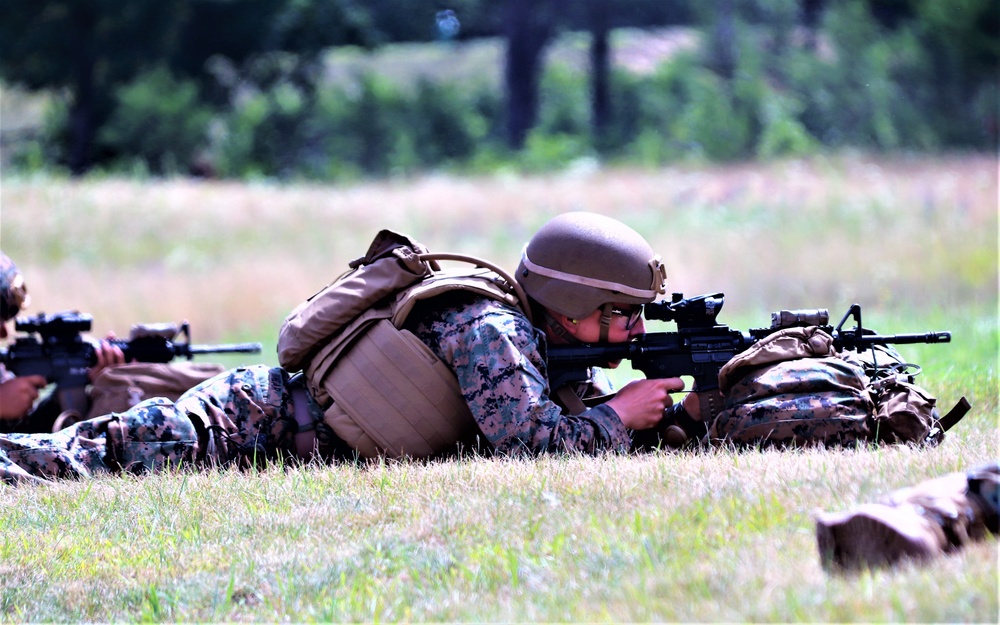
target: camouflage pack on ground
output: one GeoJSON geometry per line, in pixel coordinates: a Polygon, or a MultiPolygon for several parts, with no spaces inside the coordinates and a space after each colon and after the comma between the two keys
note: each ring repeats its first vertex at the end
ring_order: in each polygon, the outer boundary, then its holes
{"type": "Polygon", "coordinates": [[[944,436],[934,397],[911,382],[912,378],[900,372],[901,359],[883,358],[883,365],[874,369],[854,352],[838,352],[830,335],[816,327],[796,327],[779,331],[759,341],[725,365],[719,373],[720,389],[725,398],[724,408],[711,424],[708,437],[712,442],[751,445],[797,446],[814,444],[831,445],[849,445],[872,442],[897,443],[938,443],[944,436]]]}
{"type": "Polygon", "coordinates": [[[1000,505],[1000,462],[994,461],[976,467],[966,473],[955,472],[898,490],[879,502],[864,504],[846,512],[819,514],[816,520],[817,545],[824,568],[835,571],[894,564],[904,559],[927,559],[956,551],[971,543],[998,532],[998,512],[1000,505]]]}

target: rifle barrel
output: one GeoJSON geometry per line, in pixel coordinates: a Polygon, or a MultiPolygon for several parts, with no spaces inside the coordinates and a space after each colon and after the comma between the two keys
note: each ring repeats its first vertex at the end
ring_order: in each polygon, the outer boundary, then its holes
{"type": "Polygon", "coordinates": [[[942,331],[938,332],[919,333],[909,334],[879,335],[862,335],[852,339],[859,344],[890,344],[941,343],[947,343],[951,341],[951,333],[947,331],[942,331]]]}
{"type": "Polygon", "coordinates": [[[191,345],[187,346],[187,351],[191,354],[234,353],[260,353],[262,350],[262,344],[258,342],[252,343],[230,344],[206,345],[191,345]]]}

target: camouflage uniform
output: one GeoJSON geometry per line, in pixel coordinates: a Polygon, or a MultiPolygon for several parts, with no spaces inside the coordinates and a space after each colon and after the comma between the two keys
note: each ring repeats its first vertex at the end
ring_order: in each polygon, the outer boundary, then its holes
{"type": "Polygon", "coordinates": [[[412,327],[415,334],[455,371],[464,397],[483,434],[497,451],[504,453],[567,451],[594,453],[600,450],[627,450],[632,445],[629,432],[612,408],[601,404],[578,415],[570,415],[549,398],[546,362],[543,353],[544,337],[521,312],[505,306],[494,300],[458,298],[450,305],[427,305],[411,313],[412,327]]]}
{"type": "Polygon", "coordinates": [[[19,271],[14,262],[4,253],[0,252],[0,321],[7,322],[15,316],[22,306],[27,305],[28,300],[19,271]]]}
{"type": "Polygon", "coordinates": [[[0,478],[10,481],[90,476],[98,473],[126,471],[136,473],[165,466],[251,464],[288,454],[295,427],[286,373],[280,369],[259,365],[233,369],[208,380],[187,392],[174,403],[161,397],[147,400],[122,413],[115,413],[81,422],[52,434],[11,434],[0,437],[0,478]]]}
{"type": "MultiPolygon", "coordinates": [[[[216,466],[255,464],[278,457],[293,458],[296,426],[291,388],[298,380],[281,369],[262,365],[233,369],[196,386],[174,402],[161,398],[149,399],[128,410],[81,422],[54,434],[12,434],[0,437],[0,478],[10,481],[90,476],[101,472],[139,472],[169,465],[216,466]]],[[[631,444],[630,434],[612,408],[601,405],[571,417],[548,397],[543,337],[521,313],[487,298],[473,298],[413,311],[413,331],[456,371],[461,389],[479,426],[494,450],[503,453],[571,451],[627,450],[631,444]]],[[[316,424],[319,455],[328,461],[350,457],[350,452],[322,422],[322,409],[306,394],[311,418],[316,424]]]]}
{"type": "MultiPolygon", "coordinates": [[[[17,267],[7,255],[0,252],[0,322],[5,323],[11,319],[20,307],[20,302],[14,305],[11,289],[12,282],[18,274],[17,267]]],[[[13,373],[9,372],[3,364],[0,364],[0,383],[5,382],[15,377],[13,373]]]]}

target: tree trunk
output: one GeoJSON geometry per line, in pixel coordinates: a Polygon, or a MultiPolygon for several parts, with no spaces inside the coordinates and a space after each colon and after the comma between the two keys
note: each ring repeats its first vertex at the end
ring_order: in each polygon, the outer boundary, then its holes
{"type": "Polygon", "coordinates": [[[612,114],[610,94],[610,41],[609,6],[606,0],[591,0],[588,13],[591,35],[590,57],[591,71],[591,99],[592,131],[596,146],[602,146],[606,141],[612,114]]]}
{"type": "Polygon", "coordinates": [[[733,0],[714,0],[715,18],[712,30],[710,48],[708,52],[710,66],[718,75],[730,82],[735,75],[736,61],[736,32],[733,0]]]}
{"type": "Polygon", "coordinates": [[[507,133],[508,148],[519,151],[523,146],[528,133],[537,122],[539,102],[539,85],[542,63],[542,54],[554,31],[548,0],[507,0],[504,27],[507,44],[504,81],[506,89],[507,133]]]}
{"type": "Polygon", "coordinates": [[[69,149],[68,162],[72,175],[79,176],[85,173],[90,165],[90,157],[94,135],[94,69],[95,65],[92,41],[95,19],[89,11],[82,9],[77,13],[70,36],[74,53],[73,99],[69,112],[69,149]]]}
{"type": "Polygon", "coordinates": [[[824,6],[824,0],[800,0],[801,14],[801,20],[805,33],[805,38],[804,47],[811,52],[817,51],[817,44],[818,32],[824,6]]]}

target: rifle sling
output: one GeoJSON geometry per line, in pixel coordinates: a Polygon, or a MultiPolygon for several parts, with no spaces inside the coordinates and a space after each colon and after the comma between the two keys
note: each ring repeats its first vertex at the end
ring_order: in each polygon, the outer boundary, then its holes
{"type": "Polygon", "coordinates": [[[971,405],[964,395],[949,412],[939,419],[938,424],[941,429],[946,432],[956,425],[971,409],[971,405]]]}
{"type": "Polygon", "coordinates": [[[301,384],[301,376],[297,381],[294,377],[289,387],[293,405],[293,415],[298,428],[294,438],[295,453],[298,458],[305,460],[311,459],[316,452],[317,439],[315,421],[310,413],[307,392],[301,384]]]}
{"type": "Polygon", "coordinates": [[[555,397],[571,414],[575,415],[580,414],[588,408],[583,401],[573,390],[570,385],[563,385],[555,391],[555,397]]]}
{"type": "Polygon", "coordinates": [[[722,410],[721,404],[723,399],[718,390],[702,391],[696,391],[699,402],[699,408],[701,425],[704,427],[706,432],[709,425],[722,410]]]}

